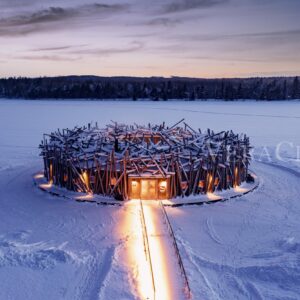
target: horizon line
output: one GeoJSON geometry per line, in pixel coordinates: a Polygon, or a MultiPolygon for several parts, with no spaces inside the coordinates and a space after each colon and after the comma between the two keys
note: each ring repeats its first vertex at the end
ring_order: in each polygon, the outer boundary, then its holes
{"type": "Polygon", "coordinates": [[[105,78],[112,78],[110,79],[118,78],[122,78],[145,79],[149,79],[153,78],[162,79],[178,79],[205,80],[222,80],[227,79],[225,80],[244,79],[249,79],[262,78],[260,79],[269,78],[291,78],[300,77],[300,73],[299,75],[272,75],[268,76],[262,75],[242,77],[199,77],[177,76],[176,75],[170,76],[161,76],[157,75],[149,76],[142,76],[120,75],[107,76],[101,75],[87,75],[89,74],[83,75],[79,75],[71,74],[69,75],[51,75],[29,76],[23,76],[19,75],[3,77],[0,77],[0,80],[15,79],[33,79],[50,78],[48,79],[55,78],[80,77],[84,77],[105,78]]]}

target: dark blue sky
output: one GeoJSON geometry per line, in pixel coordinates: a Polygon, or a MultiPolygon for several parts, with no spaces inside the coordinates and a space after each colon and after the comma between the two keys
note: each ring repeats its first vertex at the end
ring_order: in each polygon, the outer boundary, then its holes
{"type": "Polygon", "coordinates": [[[0,76],[23,75],[30,76],[76,74],[151,76],[155,75],[170,76],[175,75],[197,77],[235,77],[283,75],[300,75],[300,0],[160,0],[148,1],[144,0],[112,1],[69,0],[65,1],[53,0],[0,0],[0,76]]]}

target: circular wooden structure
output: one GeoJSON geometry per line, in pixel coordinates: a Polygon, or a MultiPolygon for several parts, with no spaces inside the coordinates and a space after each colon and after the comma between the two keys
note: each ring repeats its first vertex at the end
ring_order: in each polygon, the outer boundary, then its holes
{"type": "Polygon", "coordinates": [[[44,134],[44,138],[40,146],[44,162],[44,173],[49,182],[73,191],[92,193],[114,198],[118,200],[141,199],[153,199],[162,200],[208,193],[238,186],[243,182],[252,179],[247,170],[251,159],[249,138],[242,134],[238,135],[230,131],[216,133],[210,130],[202,133],[200,129],[195,130],[182,120],[169,128],[166,124],[141,126],[136,124],[132,125],[121,124],[114,122],[104,128],[99,128],[97,124],[60,130],[50,134],[44,134]]]}

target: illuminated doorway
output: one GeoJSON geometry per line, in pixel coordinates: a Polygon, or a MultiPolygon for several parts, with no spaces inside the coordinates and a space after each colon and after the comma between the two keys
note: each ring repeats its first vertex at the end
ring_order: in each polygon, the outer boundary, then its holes
{"type": "Polygon", "coordinates": [[[135,177],[129,177],[128,183],[129,199],[153,200],[160,200],[169,199],[170,191],[170,178],[152,177],[147,178],[135,177]]]}
{"type": "Polygon", "coordinates": [[[157,180],[149,179],[142,179],[141,182],[141,194],[140,198],[143,200],[153,200],[157,199],[157,180]]]}

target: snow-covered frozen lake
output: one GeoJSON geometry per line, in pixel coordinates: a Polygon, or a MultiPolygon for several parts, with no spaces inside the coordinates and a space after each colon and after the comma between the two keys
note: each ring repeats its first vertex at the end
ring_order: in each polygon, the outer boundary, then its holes
{"type": "Polygon", "coordinates": [[[257,102],[253,101],[237,102],[128,102],[0,100],[0,283],[0,299],[140,299],[139,293],[135,287],[139,276],[134,261],[128,262],[125,257],[127,244],[136,237],[134,229],[126,223],[126,215],[137,213],[130,207],[112,207],[78,203],[52,197],[36,189],[32,182],[32,174],[43,167],[38,148],[42,134],[58,128],[72,127],[94,121],[103,126],[112,120],[120,122],[145,124],[166,122],[171,125],[183,118],[194,128],[210,128],[216,131],[230,129],[248,134],[255,148],[254,152],[257,158],[252,167],[261,179],[261,185],[255,192],[236,200],[210,205],[167,209],[179,246],[190,283],[194,299],[299,299],[300,289],[300,102],[257,102]]]}

